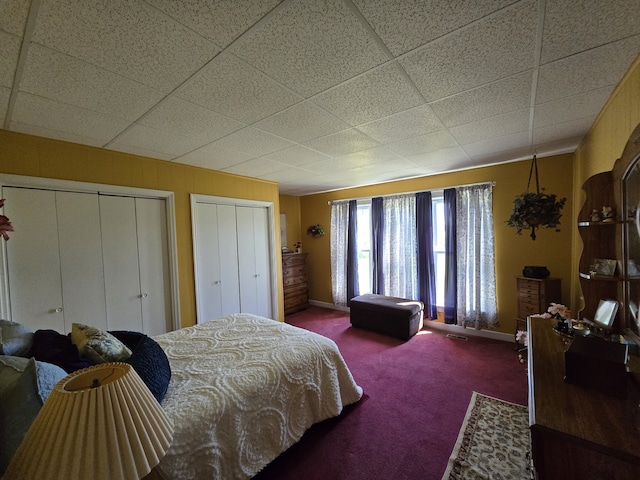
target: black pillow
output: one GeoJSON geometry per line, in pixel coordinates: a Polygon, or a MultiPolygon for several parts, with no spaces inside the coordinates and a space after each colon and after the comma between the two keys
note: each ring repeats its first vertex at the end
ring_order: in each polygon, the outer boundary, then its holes
{"type": "Polygon", "coordinates": [[[171,375],[170,365],[167,357],[163,349],[151,338],[144,334],[139,332],[119,331],[110,331],[110,333],[127,346],[132,351],[132,355],[124,362],[130,364],[138,374],[157,400],[161,402],[167,391],[171,375]]]}
{"type": "Polygon", "coordinates": [[[61,334],[54,330],[38,330],[34,332],[31,350],[31,354],[36,360],[53,364],[62,368],[65,372],[70,373],[80,369],[92,366],[94,363],[84,357],[80,356],[78,349],[72,342],[69,336],[61,334]]]}

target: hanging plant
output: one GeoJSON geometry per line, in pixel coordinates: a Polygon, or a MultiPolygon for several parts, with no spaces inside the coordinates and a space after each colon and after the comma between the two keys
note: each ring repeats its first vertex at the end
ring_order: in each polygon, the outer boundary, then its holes
{"type": "Polygon", "coordinates": [[[307,229],[307,234],[313,237],[320,237],[324,235],[324,231],[321,225],[317,224],[315,225],[309,226],[307,229]]]}
{"type": "Polygon", "coordinates": [[[558,227],[562,215],[561,211],[565,204],[566,198],[559,198],[554,194],[549,194],[540,192],[536,155],[534,155],[530,171],[528,184],[525,192],[515,197],[514,202],[514,208],[510,218],[505,222],[511,227],[515,227],[517,234],[521,235],[523,230],[531,229],[531,239],[536,240],[536,228],[553,228],[557,231],[560,231],[558,227]],[[535,169],[536,181],[536,192],[529,192],[529,188],[532,174],[535,169]]]}

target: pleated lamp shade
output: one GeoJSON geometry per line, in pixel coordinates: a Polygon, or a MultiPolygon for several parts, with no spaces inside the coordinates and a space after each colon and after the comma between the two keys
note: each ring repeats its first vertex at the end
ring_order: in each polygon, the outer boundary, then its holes
{"type": "Polygon", "coordinates": [[[54,388],[44,404],[6,470],[4,480],[63,479],[93,479],[98,480],[139,479],[150,473],[163,457],[172,442],[173,426],[153,395],[132,367],[124,363],[106,363],[87,368],[73,373],[61,380],[54,388]]]}

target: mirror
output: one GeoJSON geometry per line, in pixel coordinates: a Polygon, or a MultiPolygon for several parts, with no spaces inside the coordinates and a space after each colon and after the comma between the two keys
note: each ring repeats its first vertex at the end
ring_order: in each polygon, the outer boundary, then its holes
{"type": "Polygon", "coordinates": [[[629,319],[628,326],[637,334],[640,329],[640,318],[638,313],[640,302],[640,154],[632,162],[623,180],[624,206],[626,213],[626,220],[628,228],[625,229],[624,242],[625,264],[621,265],[623,272],[629,280],[626,284],[625,296],[627,300],[625,307],[629,319]]]}

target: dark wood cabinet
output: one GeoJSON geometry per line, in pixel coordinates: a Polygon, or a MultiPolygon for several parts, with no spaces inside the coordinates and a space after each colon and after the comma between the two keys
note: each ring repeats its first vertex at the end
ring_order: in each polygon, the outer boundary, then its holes
{"type": "Polygon", "coordinates": [[[283,253],[282,256],[283,280],[284,306],[284,314],[287,315],[294,312],[308,308],[307,271],[306,258],[308,254],[298,253],[293,253],[289,254],[283,253]]]}
{"type": "Polygon", "coordinates": [[[557,278],[552,278],[538,279],[523,277],[517,277],[518,305],[518,328],[522,329],[526,328],[526,320],[529,315],[533,315],[545,313],[551,303],[562,303],[561,298],[561,279],[557,278]]]}
{"type": "MultiPolygon", "coordinates": [[[[528,360],[529,382],[529,415],[533,462],[538,480],[555,479],[596,479],[637,480],[640,476],[639,420],[637,393],[629,394],[627,398],[618,398],[601,392],[564,382],[564,353],[571,339],[553,332],[554,320],[542,318],[529,318],[529,337],[528,360]]],[[[638,372],[637,357],[633,357],[629,365],[633,372],[638,372]]]]}

